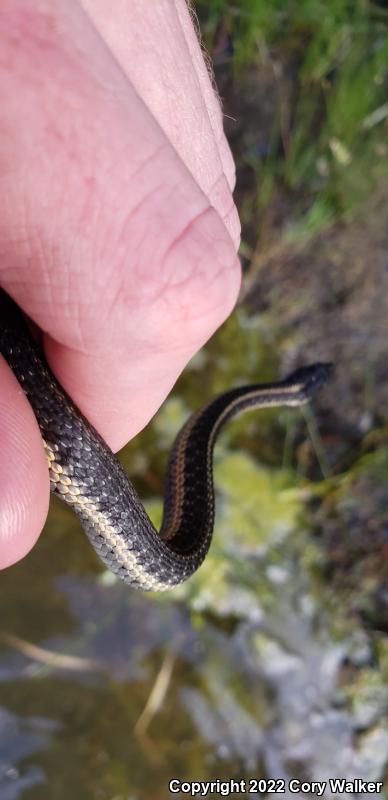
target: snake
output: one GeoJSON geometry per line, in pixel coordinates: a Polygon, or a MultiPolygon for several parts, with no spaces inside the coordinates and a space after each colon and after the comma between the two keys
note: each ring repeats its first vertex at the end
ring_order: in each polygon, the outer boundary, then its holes
{"type": "Polygon", "coordinates": [[[103,439],[81,412],[54,376],[38,344],[22,311],[5,291],[0,288],[0,352],[12,370],[31,405],[38,423],[47,457],[51,491],[72,507],[100,559],[113,573],[132,587],[147,591],[162,591],[171,589],[189,578],[201,565],[208,551],[213,533],[215,505],[213,479],[213,451],[217,437],[227,421],[247,410],[284,406],[301,406],[308,403],[317,390],[327,382],[333,367],[328,363],[318,363],[300,368],[284,379],[276,382],[234,387],[217,396],[191,415],[178,434],[170,452],[165,479],[163,519],[159,533],[149,518],[134,487],[119,461],[103,439]]]}

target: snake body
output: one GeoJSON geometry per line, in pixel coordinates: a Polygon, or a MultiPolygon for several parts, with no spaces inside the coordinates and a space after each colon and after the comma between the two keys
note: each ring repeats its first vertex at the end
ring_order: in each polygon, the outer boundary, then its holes
{"type": "Polygon", "coordinates": [[[317,364],[300,369],[283,381],[234,388],[217,397],[191,416],[179,433],[172,448],[166,473],[163,523],[159,533],[154,528],[133,486],[116,457],[57,381],[35,341],[20,310],[4,291],[0,290],[0,351],[12,369],[33,408],[39,425],[47,455],[51,490],[73,508],[99,557],[117,576],[135,588],[156,591],[170,589],[190,577],[203,561],[210,545],[214,521],[214,495],[212,471],[212,460],[214,444],[221,429],[228,420],[247,409],[277,406],[300,406],[308,402],[316,390],[327,381],[330,370],[330,364],[317,364]]]}

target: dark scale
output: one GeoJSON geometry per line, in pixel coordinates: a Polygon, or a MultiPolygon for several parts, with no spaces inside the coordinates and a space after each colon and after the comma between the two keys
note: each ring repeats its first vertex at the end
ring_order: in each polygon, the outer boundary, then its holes
{"type": "Polygon", "coordinates": [[[168,589],[188,578],[201,564],[210,545],[214,518],[214,496],[212,478],[212,450],[219,431],[228,419],[248,408],[289,405],[303,405],[328,379],[331,369],[330,365],[319,364],[303,368],[279,383],[235,388],[218,397],[193,416],[179,434],[173,447],[166,476],[164,516],[161,537],[155,530],[132,484],[114,455],[99,435],[79,411],[57,382],[35,342],[20,310],[4,292],[0,289],[0,351],[9,364],[25,392],[34,410],[44,439],[63,472],[52,481],[50,488],[73,507],[97,553],[112,571],[135,588],[150,590],[168,589]]]}

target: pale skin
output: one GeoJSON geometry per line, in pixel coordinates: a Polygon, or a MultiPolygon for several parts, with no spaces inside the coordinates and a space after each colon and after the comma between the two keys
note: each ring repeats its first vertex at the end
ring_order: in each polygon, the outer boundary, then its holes
{"type": "MultiPolygon", "coordinates": [[[[2,107],[0,133],[0,283],[39,326],[49,364],[65,388],[115,451],[146,425],[169,392],[186,363],[229,314],[236,301],[241,279],[238,259],[239,221],[233,201],[234,165],[222,128],[222,116],[184,0],[2,0],[0,7],[0,99],[2,107]]],[[[23,557],[33,546],[45,522],[49,500],[49,484],[46,459],[34,414],[10,370],[0,355],[0,567],[8,566],[23,557]]]]}

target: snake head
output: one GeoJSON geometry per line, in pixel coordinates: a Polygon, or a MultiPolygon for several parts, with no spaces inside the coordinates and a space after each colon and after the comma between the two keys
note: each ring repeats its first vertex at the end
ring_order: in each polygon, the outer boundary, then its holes
{"type": "Polygon", "coordinates": [[[301,391],[308,399],[313,396],[316,391],[326,384],[333,374],[334,366],[331,362],[318,362],[318,363],[300,368],[293,373],[287,380],[288,383],[292,383],[299,387],[301,391]]]}

